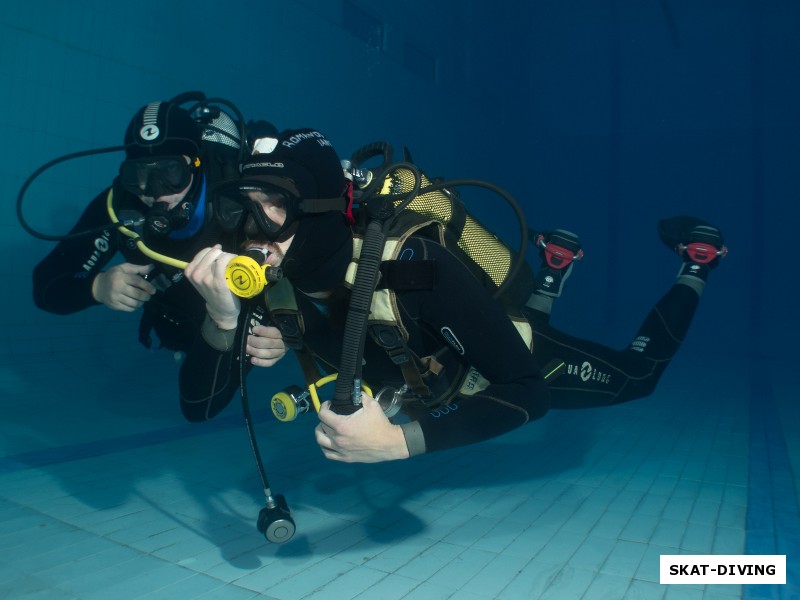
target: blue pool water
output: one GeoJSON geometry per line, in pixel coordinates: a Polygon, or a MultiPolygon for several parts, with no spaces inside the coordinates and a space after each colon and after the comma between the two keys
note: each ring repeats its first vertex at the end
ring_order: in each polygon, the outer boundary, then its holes
{"type": "MultiPolygon", "coordinates": [[[[508,2],[502,10],[473,0],[437,3],[360,0],[214,3],[146,0],[125,6],[98,0],[39,1],[0,7],[0,188],[5,199],[0,242],[5,257],[0,376],[0,597],[33,599],[116,598],[416,599],[649,598],[669,599],[800,598],[800,404],[796,390],[798,311],[793,245],[799,217],[800,91],[797,65],[800,7],[789,0],[754,2],[584,0],[508,2]],[[97,307],[67,317],[42,313],[31,302],[31,269],[54,246],[22,231],[13,204],[27,176],[46,161],[70,152],[117,145],[134,110],[146,103],[195,89],[234,101],[247,118],[267,118],[282,127],[314,126],[325,132],[343,156],[376,139],[407,147],[430,175],[488,179],[518,198],[533,228],[577,231],[586,250],[553,314],[553,323],[567,332],[618,347],[628,345],[642,317],[674,280],[679,260],[660,245],[654,228],[659,217],[693,213],[720,226],[731,253],[711,276],[689,336],[652,396],[606,408],[554,412],[498,439],[396,463],[351,466],[325,460],[313,439],[314,416],[283,425],[268,416],[267,401],[275,391],[302,379],[293,363],[255,373],[249,383],[259,440],[274,489],[287,497],[299,530],[287,545],[269,545],[255,528],[263,496],[237,402],[207,424],[187,424],[177,408],[178,356],[142,348],[137,341],[138,316],[97,307]],[[660,555],[787,555],[787,585],[661,585],[660,555]]],[[[36,182],[26,197],[25,216],[41,230],[62,234],[117,171],[120,153],[64,163],[36,182]]],[[[517,238],[515,217],[491,197],[464,192],[471,210],[513,245],[517,238]]]]}

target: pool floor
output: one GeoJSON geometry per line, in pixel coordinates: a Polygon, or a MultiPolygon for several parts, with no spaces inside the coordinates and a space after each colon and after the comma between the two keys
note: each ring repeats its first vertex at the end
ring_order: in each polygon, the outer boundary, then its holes
{"type": "Polygon", "coordinates": [[[771,363],[679,355],[651,398],[608,408],[550,412],[546,417],[491,442],[377,466],[327,462],[313,441],[313,415],[285,424],[266,418],[266,401],[274,391],[262,377],[249,385],[258,434],[274,492],[285,494],[298,527],[294,539],[283,545],[269,544],[255,527],[264,498],[237,402],[214,421],[202,424],[183,423],[175,401],[177,364],[167,353],[109,351],[100,353],[65,352],[55,345],[42,354],[9,356],[0,381],[7,405],[0,433],[0,596],[9,598],[84,599],[264,598],[269,599],[590,599],[619,598],[678,599],[798,598],[799,521],[796,479],[800,415],[787,371],[771,363]],[[788,585],[660,585],[659,557],[664,554],[746,554],[787,554],[788,585]]]}

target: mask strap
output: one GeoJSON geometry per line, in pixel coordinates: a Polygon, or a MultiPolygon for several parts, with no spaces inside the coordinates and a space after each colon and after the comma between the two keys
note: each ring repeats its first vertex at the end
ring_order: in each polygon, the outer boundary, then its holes
{"type": "MultiPolygon", "coordinates": [[[[206,200],[206,178],[202,177],[201,188],[198,197],[194,212],[188,223],[183,227],[167,234],[170,239],[183,240],[194,236],[201,228],[205,222],[206,200]]],[[[179,206],[187,200],[184,199],[179,206]]]]}
{"type": "Polygon", "coordinates": [[[308,214],[312,214],[336,211],[345,212],[353,202],[344,197],[339,196],[334,198],[304,199],[298,203],[299,210],[303,213],[308,214]]]}

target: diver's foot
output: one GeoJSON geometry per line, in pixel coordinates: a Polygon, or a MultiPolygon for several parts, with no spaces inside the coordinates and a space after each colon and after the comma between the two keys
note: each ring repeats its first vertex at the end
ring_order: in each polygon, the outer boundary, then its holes
{"type": "Polygon", "coordinates": [[[539,248],[542,261],[540,268],[536,276],[536,285],[534,293],[553,298],[559,297],[567,280],[571,274],[575,261],[581,259],[583,255],[578,236],[565,230],[558,229],[553,231],[544,233],[534,233],[534,244],[539,248]]]}
{"type": "Polygon", "coordinates": [[[728,251],[719,229],[699,219],[689,216],[679,216],[661,220],[658,225],[659,236],[666,246],[684,258],[678,274],[678,281],[690,285],[706,281],[710,271],[717,267],[721,259],[726,256],[728,251]]]}

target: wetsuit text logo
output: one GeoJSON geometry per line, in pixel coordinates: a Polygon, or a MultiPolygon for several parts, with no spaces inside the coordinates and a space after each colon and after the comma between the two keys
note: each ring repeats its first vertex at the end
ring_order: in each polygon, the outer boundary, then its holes
{"type": "Polygon", "coordinates": [[[95,250],[86,262],[82,266],[83,269],[88,272],[93,270],[102,255],[109,251],[109,247],[110,231],[104,231],[101,237],[95,239],[94,244],[95,250]]]}
{"type": "Polygon", "coordinates": [[[580,366],[572,364],[567,365],[567,374],[580,377],[582,381],[586,382],[591,380],[606,384],[610,383],[611,376],[609,373],[605,373],[593,367],[591,363],[585,360],[580,366]]]}
{"type": "Polygon", "coordinates": [[[324,135],[317,131],[312,131],[310,132],[303,132],[293,135],[281,143],[284,147],[291,148],[305,140],[314,139],[320,146],[327,147],[332,147],[332,144],[324,136],[324,135]]]}

